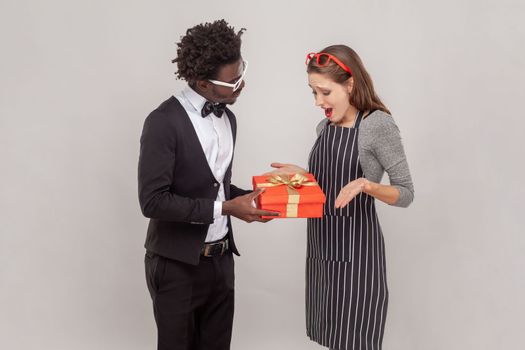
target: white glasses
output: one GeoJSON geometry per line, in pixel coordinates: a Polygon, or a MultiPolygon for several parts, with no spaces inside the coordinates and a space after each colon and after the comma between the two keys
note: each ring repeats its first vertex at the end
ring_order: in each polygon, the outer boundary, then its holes
{"type": "Polygon", "coordinates": [[[210,82],[216,85],[218,85],[232,88],[233,93],[234,92],[240,88],[248,67],[248,63],[247,61],[243,61],[243,70],[241,75],[239,79],[234,83],[228,83],[220,81],[214,80],[207,80],[210,82]]]}

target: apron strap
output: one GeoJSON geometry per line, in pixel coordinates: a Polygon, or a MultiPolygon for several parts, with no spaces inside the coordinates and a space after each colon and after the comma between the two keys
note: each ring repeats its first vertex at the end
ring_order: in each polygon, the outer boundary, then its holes
{"type": "MultiPolygon", "coordinates": [[[[359,111],[357,116],[356,121],[354,124],[354,128],[358,128],[361,122],[364,118],[364,113],[363,111],[359,111]]],[[[367,117],[376,111],[378,109],[373,109],[375,110],[371,110],[367,115],[367,117]]]]}
{"type": "Polygon", "coordinates": [[[362,111],[358,111],[358,112],[355,123],[354,124],[354,128],[357,129],[358,129],[361,122],[363,118],[364,112],[362,111]]]}

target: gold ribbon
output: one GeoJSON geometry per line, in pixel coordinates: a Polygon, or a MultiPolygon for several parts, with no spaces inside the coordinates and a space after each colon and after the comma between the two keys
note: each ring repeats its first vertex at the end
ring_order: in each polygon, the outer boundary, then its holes
{"type": "Polygon", "coordinates": [[[317,182],[313,181],[309,181],[307,177],[301,174],[296,174],[290,178],[290,175],[273,175],[268,178],[266,183],[257,184],[257,188],[268,188],[286,185],[287,187],[288,195],[288,199],[286,213],[286,217],[298,217],[298,205],[300,201],[300,195],[297,189],[303,186],[317,186],[317,182]]]}

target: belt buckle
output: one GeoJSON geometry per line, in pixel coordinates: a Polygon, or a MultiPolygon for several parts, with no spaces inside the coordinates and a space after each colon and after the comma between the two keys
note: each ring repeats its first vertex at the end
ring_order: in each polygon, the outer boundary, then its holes
{"type": "Polygon", "coordinates": [[[209,257],[217,255],[223,255],[228,248],[228,240],[223,241],[209,244],[205,244],[203,255],[206,257],[209,257]],[[220,245],[221,249],[219,254],[211,254],[210,252],[215,246],[220,245]]]}
{"type": "Polygon", "coordinates": [[[206,244],[205,245],[204,250],[204,254],[202,254],[206,257],[209,257],[210,256],[209,253],[211,246],[212,245],[206,244]]]}

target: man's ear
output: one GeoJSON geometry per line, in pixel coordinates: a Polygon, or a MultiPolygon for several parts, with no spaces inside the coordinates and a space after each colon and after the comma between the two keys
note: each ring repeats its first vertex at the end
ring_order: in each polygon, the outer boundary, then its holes
{"type": "Polygon", "coordinates": [[[347,89],[348,93],[351,93],[353,89],[354,85],[354,79],[355,78],[351,77],[346,81],[347,89]]]}
{"type": "Polygon", "coordinates": [[[209,81],[205,80],[198,80],[195,82],[195,86],[198,91],[205,92],[209,91],[211,83],[209,81]]]}

